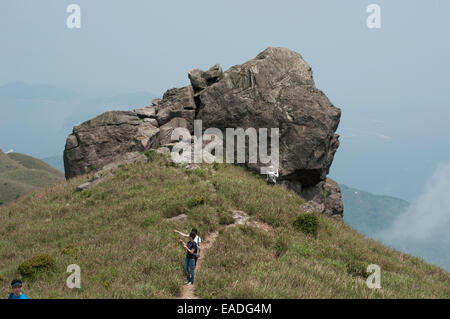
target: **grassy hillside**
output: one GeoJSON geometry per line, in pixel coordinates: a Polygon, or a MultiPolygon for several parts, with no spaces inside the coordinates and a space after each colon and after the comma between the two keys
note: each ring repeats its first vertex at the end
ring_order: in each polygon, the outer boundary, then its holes
{"type": "Polygon", "coordinates": [[[44,188],[64,180],[64,176],[63,173],[55,169],[41,160],[19,153],[13,153],[5,154],[0,151],[0,203],[7,203],[18,198],[23,195],[36,190],[44,188]]]}
{"type": "Polygon", "coordinates": [[[406,212],[410,204],[408,202],[401,199],[389,196],[376,195],[356,189],[348,187],[344,185],[340,185],[342,193],[342,197],[345,210],[344,219],[350,226],[367,236],[371,237],[390,226],[395,219],[397,217],[406,212]]]}
{"type": "Polygon", "coordinates": [[[110,179],[82,192],[75,192],[75,187],[90,177],[82,176],[27,196],[0,209],[0,274],[1,286],[5,287],[13,277],[21,277],[17,269],[20,264],[34,256],[48,253],[54,260],[54,267],[41,269],[32,277],[24,277],[24,292],[33,298],[175,298],[180,296],[185,278],[183,270],[185,253],[178,242],[178,237],[172,230],[176,228],[186,232],[196,226],[204,240],[213,232],[218,232],[217,238],[205,255],[196,277],[195,295],[205,298],[407,298],[450,298],[450,274],[441,269],[425,263],[417,258],[392,250],[360,235],[343,222],[319,215],[317,237],[294,229],[293,222],[302,212],[298,209],[302,201],[296,194],[281,187],[269,187],[264,179],[236,166],[219,164],[202,166],[198,169],[188,170],[171,166],[159,155],[151,152],[150,163],[119,167],[110,179]],[[230,212],[235,209],[246,212],[254,220],[268,225],[274,232],[247,225],[226,227],[233,219],[230,212]],[[381,290],[367,289],[364,277],[364,268],[373,263],[380,265],[382,272],[381,290]],[[68,264],[78,264],[81,268],[81,289],[68,289],[65,284],[68,264]],[[173,221],[168,219],[183,213],[188,215],[187,221],[173,221]]]}

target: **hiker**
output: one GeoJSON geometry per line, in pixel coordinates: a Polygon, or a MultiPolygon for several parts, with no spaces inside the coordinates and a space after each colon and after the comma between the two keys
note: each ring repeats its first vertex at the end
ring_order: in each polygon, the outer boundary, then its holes
{"type": "MultiPolygon", "coordinates": [[[[194,257],[195,259],[195,266],[196,266],[198,258],[199,258],[200,254],[201,239],[198,235],[198,232],[196,228],[194,228],[190,231],[193,232],[194,232],[196,236],[195,235],[194,241],[196,242],[197,246],[197,252],[194,257]]],[[[190,235],[181,232],[177,230],[175,230],[173,231],[184,237],[188,238],[189,236],[190,235]]]]}
{"type": "Polygon", "coordinates": [[[9,294],[8,299],[28,299],[28,298],[25,294],[21,292],[22,286],[22,281],[20,280],[15,279],[11,282],[11,286],[12,292],[9,294]]]}
{"type": "Polygon", "coordinates": [[[267,172],[267,180],[266,178],[267,184],[271,185],[275,185],[276,183],[276,177],[277,179],[279,175],[278,170],[278,169],[275,170],[273,166],[274,165],[270,165],[267,172]]]}
{"type": "Polygon", "coordinates": [[[185,266],[185,270],[187,278],[186,282],[184,282],[188,285],[192,285],[194,283],[195,261],[195,257],[194,257],[197,251],[197,245],[194,239],[196,235],[193,231],[189,235],[189,241],[185,244],[182,239],[179,240],[180,242],[186,250],[185,266]]]}

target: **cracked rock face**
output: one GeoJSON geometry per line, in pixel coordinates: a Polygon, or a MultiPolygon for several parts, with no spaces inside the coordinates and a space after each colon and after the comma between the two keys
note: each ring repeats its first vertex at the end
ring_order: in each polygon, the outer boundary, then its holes
{"type": "Polygon", "coordinates": [[[194,92],[192,86],[187,86],[182,88],[174,88],[167,90],[164,94],[163,99],[159,101],[156,107],[157,109],[156,119],[157,119],[159,125],[161,126],[169,122],[173,118],[177,117],[186,119],[188,125],[188,129],[193,133],[193,122],[194,124],[196,105],[194,99],[194,92]]]}
{"type": "Polygon", "coordinates": [[[341,110],[333,106],[324,93],[315,87],[311,69],[299,54],[290,50],[282,48],[268,48],[253,59],[241,65],[233,66],[223,74],[220,80],[206,88],[199,93],[199,109],[197,118],[203,120],[203,128],[216,127],[223,130],[228,127],[233,128],[280,128],[280,173],[282,178],[298,182],[303,186],[312,186],[325,179],[337,148],[339,144],[338,137],[335,133],[339,123],[341,110]]]}
{"type": "MultiPolygon", "coordinates": [[[[73,132],[67,139],[64,157],[67,178],[86,173],[91,166],[99,169],[115,160],[120,154],[137,151],[142,151],[170,144],[169,134],[175,126],[185,127],[192,133],[195,118],[202,120],[203,131],[209,128],[220,128],[224,133],[226,128],[279,128],[280,137],[279,142],[280,175],[279,181],[295,191],[305,198],[313,209],[334,216],[342,216],[343,210],[339,186],[333,181],[326,178],[339,144],[338,136],[335,132],[339,123],[341,111],[331,103],[324,93],[316,88],[310,67],[299,54],[288,49],[270,47],[259,54],[253,59],[243,64],[234,66],[224,72],[218,64],[205,71],[195,69],[191,70],[188,75],[192,85],[167,90],[161,99],[152,100],[152,105],[129,112],[107,112],[74,128],[73,132]]],[[[259,163],[255,165],[247,163],[248,168],[258,169],[259,163]]]]}
{"type": "Polygon", "coordinates": [[[144,122],[134,112],[126,111],[111,111],[103,114],[78,126],[75,126],[72,133],[68,136],[64,153],[65,175],[69,178],[84,174],[91,170],[95,170],[103,168],[104,166],[113,162],[123,154],[131,152],[143,152],[151,148],[159,146],[159,128],[144,122]]]}
{"type": "Polygon", "coordinates": [[[343,203],[341,197],[341,191],[338,184],[330,178],[326,178],[326,180],[322,181],[315,185],[307,187],[303,189],[298,192],[306,201],[306,203],[302,205],[302,210],[310,212],[316,212],[323,213],[330,216],[335,217],[342,217],[343,209],[343,203]]]}

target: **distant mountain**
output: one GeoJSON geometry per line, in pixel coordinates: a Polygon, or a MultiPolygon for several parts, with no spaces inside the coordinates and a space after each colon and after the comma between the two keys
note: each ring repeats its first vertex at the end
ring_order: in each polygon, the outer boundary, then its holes
{"type": "Polygon", "coordinates": [[[377,195],[357,189],[349,187],[345,185],[340,185],[341,189],[344,206],[344,221],[352,227],[368,237],[374,237],[376,234],[390,226],[397,217],[406,212],[410,204],[410,203],[402,199],[389,196],[377,195]]]}
{"type": "Polygon", "coordinates": [[[63,154],[66,138],[72,130],[73,126],[81,123],[103,112],[114,110],[130,110],[143,106],[150,105],[155,96],[147,92],[135,92],[107,97],[86,97],[70,89],[59,88],[48,85],[34,85],[21,82],[12,82],[0,87],[0,147],[5,150],[14,149],[20,152],[30,154],[39,158],[47,157],[56,154],[63,154]]]}
{"type": "Polygon", "coordinates": [[[63,156],[61,155],[59,156],[54,156],[43,158],[42,161],[43,161],[60,171],[63,172],[64,172],[64,167],[63,156]]]}
{"type": "Polygon", "coordinates": [[[4,204],[19,198],[21,196],[33,191],[44,188],[64,180],[64,174],[42,161],[27,155],[16,153],[5,154],[0,149],[0,203],[4,204]]]}
{"type": "Polygon", "coordinates": [[[8,98],[13,99],[31,99],[52,100],[56,101],[80,99],[82,96],[76,92],[72,90],[63,88],[57,88],[52,86],[46,85],[31,85],[21,81],[7,83],[6,85],[0,86],[0,97],[8,98]]]}

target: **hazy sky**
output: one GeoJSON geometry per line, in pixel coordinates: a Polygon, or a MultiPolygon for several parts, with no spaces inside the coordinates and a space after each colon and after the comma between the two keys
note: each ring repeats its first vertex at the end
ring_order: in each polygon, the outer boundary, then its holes
{"type": "Polygon", "coordinates": [[[338,182],[373,192],[398,196],[412,200],[424,190],[426,180],[439,162],[450,162],[449,127],[450,21],[448,17],[450,2],[445,0],[388,0],[250,1],[184,1],[47,0],[43,1],[1,0],[0,8],[0,85],[19,80],[34,84],[46,84],[73,89],[87,96],[111,95],[139,91],[147,91],[159,96],[167,89],[188,84],[187,72],[194,67],[205,68],[219,62],[224,69],[252,58],[268,46],[284,46],[299,52],[312,67],[316,84],[343,113],[340,127],[341,143],[330,173],[338,182]],[[67,29],[66,24],[66,8],[71,2],[81,5],[81,29],[67,29]],[[367,6],[372,3],[381,5],[381,29],[367,29],[367,6]]]}

